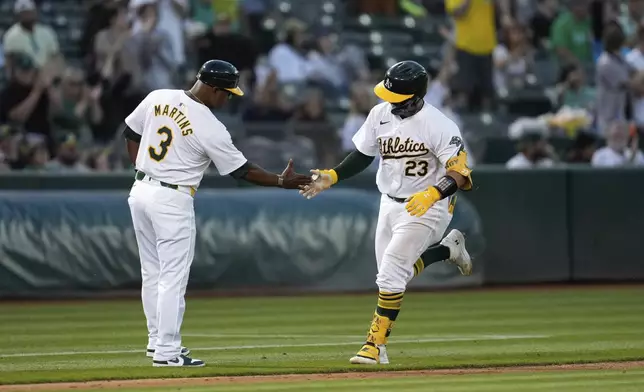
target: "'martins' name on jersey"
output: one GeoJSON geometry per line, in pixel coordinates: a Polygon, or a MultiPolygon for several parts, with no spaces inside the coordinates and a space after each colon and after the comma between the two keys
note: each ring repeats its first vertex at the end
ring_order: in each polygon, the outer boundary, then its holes
{"type": "Polygon", "coordinates": [[[206,106],[194,101],[181,90],[156,90],[149,94],[125,120],[126,124],[135,132],[141,135],[140,145],[136,161],[136,168],[159,181],[177,185],[198,187],[204,173],[212,161],[221,175],[229,174],[246,163],[246,158],[234,145],[227,129],[206,106]]]}
{"type": "Polygon", "coordinates": [[[173,107],[167,104],[163,105],[158,104],[154,106],[154,116],[166,116],[170,117],[181,130],[183,137],[193,133],[190,122],[187,117],[181,109],[176,107],[173,107]]]}
{"type": "MultiPolygon", "coordinates": [[[[364,155],[375,156],[380,154],[381,158],[376,180],[380,192],[395,197],[406,198],[435,184],[439,178],[445,175],[447,161],[464,148],[458,126],[436,108],[426,103],[418,113],[411,117],[403,119],[391,113],[392,105],[386,102],[377,105],[371,110],[364,124],[352,139],[356,147],[364,155]]],[[[447,206],[448,202],[446,198],[438,203],[447,206]]]]}

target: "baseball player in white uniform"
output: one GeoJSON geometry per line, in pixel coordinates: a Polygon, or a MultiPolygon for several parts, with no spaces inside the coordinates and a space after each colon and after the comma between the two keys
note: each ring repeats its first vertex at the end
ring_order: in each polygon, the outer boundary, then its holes
{"type": "Polygon", "coordinates": [[[159,90],[151,92],[126,119],[125,135],[129,156],[136,168],[136,179],[128,199],[140,255],[142,278],[142,301],[148,329],[147,356],[153,357],[153,366],[204,366],[204,362],[189,357],[189,350],[181,345],[180,329],[185,309],[185,294],[194,253],[196,231],[193,198],[205,171],[212,161],[221,175],[229,175],[258,185],[297,189],[311,181],[310,176],[294,173],[291,160],[281,175],[270,173],[248,162],[244,156],[234,145],[226,128],[209,109],[221,107],[234,95],[241,96],[244,92],[238,87],[239,73],[233,65],[224,61],[210,60],[203,65],[192,88],[188,91],[178,90],[159,90]]]}
{"type": "Polygon", "coordinates": [[[299,192],[309,199],[340,181],[355,175],[369,166],[376,155],[381,154],[376,182],[382,195],[375,239],[375,249],[378,272],[376,282],[379,289],[378,303],[364,345],[349,361],[353,364],[387,364],[386,343],[399,311],[408,282],[432,262],[447,260],[457,265],[463,275],[470,275],[472,267],[471,260],[465,248],[463,234],[454,229],[443,239],[444,234],[451,220],[458,189],[468,190],[472,188],[471,171],[467,166],[467,157],[457,125],[434,107],[424,102],[428,81],[427,71],[415,61],[403,61],[392,66],[387,72],[384,80],[375,87],[374,93],[385,102],[377,105],[371,110],[365,122],[353,138],[356,149],[338,166],[329,170],[312,170],[314,181],[299,192]]]}

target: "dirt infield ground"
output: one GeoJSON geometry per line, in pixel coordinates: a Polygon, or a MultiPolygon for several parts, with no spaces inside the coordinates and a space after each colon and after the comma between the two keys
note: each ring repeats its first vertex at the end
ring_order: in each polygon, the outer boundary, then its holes
{"type": "Polygon", "coordinates": [[[218,377],[189,378],[148,379],[61,383],[32,384],[0,386],[0,392],[15,392],[32,391],[92,389],[112,389],[146,387],[180,387],[197,386],[211,384],[246,384],[270,382],[324,381],[329,380],[386,378],[417,376],[455,375],[506,373],[588,370],[625,370],[644,367],[644,361],[631,361],[629,362],[611,362],[580,364],[529,366],[443,369],[410,371],[382,371],[315,374],[296,374],[257,376],[218,377]]]}

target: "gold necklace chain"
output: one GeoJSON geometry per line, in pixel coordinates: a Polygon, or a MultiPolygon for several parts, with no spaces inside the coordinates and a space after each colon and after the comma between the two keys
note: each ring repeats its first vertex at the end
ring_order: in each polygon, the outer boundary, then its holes
{"type": "Polygon", "coordinates": [[[194,94],[189,90],[186,90],[186,94],[190,97],[195,100],[199,103],[205,106],[205,103],[204,103],[194,94]]]}

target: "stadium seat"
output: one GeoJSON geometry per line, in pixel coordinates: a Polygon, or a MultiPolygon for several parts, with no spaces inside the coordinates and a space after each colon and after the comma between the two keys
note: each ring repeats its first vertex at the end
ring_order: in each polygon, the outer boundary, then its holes
{"type": "Polygon", "coordinates": [[[252,136],[244,139],[238,142],[237,146],[248,160],[270,170],[274,170],[283,165],[282,150],[280,143],[274,141],[264,137],[258,136],[252,136]]]}
{"type": "Polygon", "coordinates": [[[332,124],[338,129],[340,129],[344,124],[346,120],[346,118],[348,114],[346,111],[334,110],[328,112],[328,117],[332,124]]]}
{"type": "Polygon", "coordinates": [[[225,111],[213,111],[213,113],[222,124],[224,124],[231,134],[236,137],[240,137],[244,135],[245,131],[244,123],[242,121],[241,117],[238,116],[225,111]]]}
{"type": "Polygon", "coordinates": [[[546,86],[550,86],[555,85],[558,81],[559,75],[558,64],[554,61],[550,59],[539,59],[535,61],[534,70],[535,75],[540,84],[546,86]]]}
{"type": "Polygon", "coordinates": [[[349,31],[343,31],[340,36],[340,43],[344,45],[352,44],[361,47],[366,47],[370,46],[372,42],[369,32],[363,31],[347,30],[349,31]]]}
{"type": "Polygon", "coordinates": [[[284,94],[287,98],[292,100],[297,101],[303,96],[307,88],[307,84],[304,82],[290,82],[286,83],[282,83],[279,87],[280,93],[284,94]]]}
{"type": "Polygon", "coordinates": [[[244,125],[245,131],[245,135],[249,137],[256,136],[261,136],[269,139],[275,141],[279,141],[285,139],[287,132],[287,128],[286,124],[278,122],[245,122],[244,125]]]}
{"type": "Polygon", "coordinates": [[[311,140],[305,137],[297,136],[290,136],[278,144],[281,151],[281,159],[283,163],[288,162],[289,159],[293,159],[296,165],[301,168],[312,168],[317,166],[315,143],[311,140]]]}
{"type": "Polygon", "coordinates": [[[552,103],[550,99],[543,90],[535,90],[524,89],[520,90],[514,90],[509,92],[508,96],[501,100],[500,105],[510,114],[516,116],[523,116],[534,117],[549,113],[552,109],[552,103]]]}
{"type": "Polygon", "coordinates": [[[335,23],[337,14],[343,15],[342,9],[343,5],[338,1],[332,0],[316,1],[282,0],[276,2],[277,8],[283,15],[295,17],[300,20],[312,26],[319,25],[329,26],[335,23]]]}
{"type": "Polygon", "coordinates": [[[410,46],[414,41],[413,36],[408,33],[404,32],[395,31],[383,32],[375,30],[371,32],[371,39],[374,44],[380,44],[386,47],[405,47],[408,51],[410,46]]]}
{"type": "Polygon", "coordinates": [[[511,121],[510,119],[500,115],[489,115],[462,113],[460,117],[463,133],[472,133],[480,137],[507,137],[509,125],[510,125],[511,121]]]}

